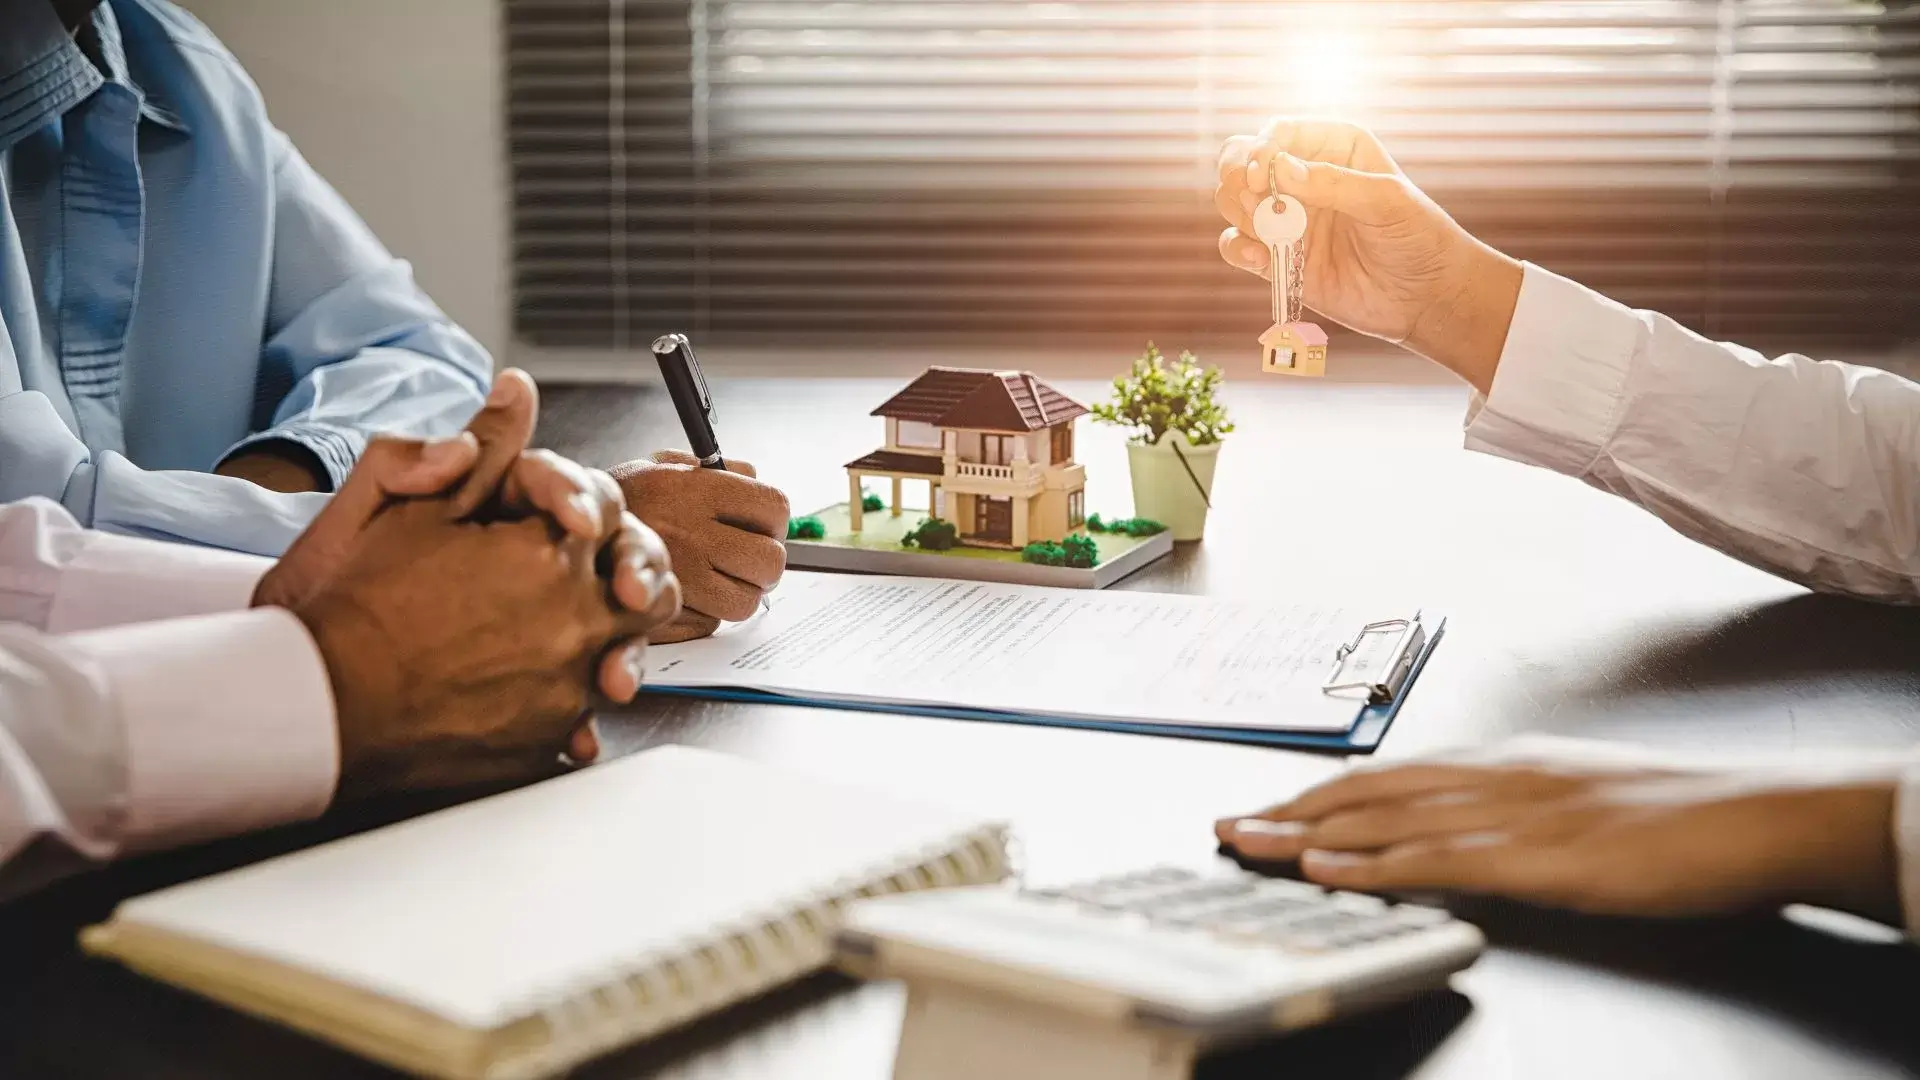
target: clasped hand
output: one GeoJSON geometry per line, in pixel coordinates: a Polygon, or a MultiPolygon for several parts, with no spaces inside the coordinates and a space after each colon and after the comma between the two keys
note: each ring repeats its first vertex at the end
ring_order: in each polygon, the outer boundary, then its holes
{"type": "Polygon", "coordinates": [[[590,711],[598,693],[626,703],[640,690],[647,636],[672,621],[680,609],[679,587],[662,540],[626,509],[621,489],[609,476],[543,451],[527,451],[537,412],[537,392],[523,373],[503,372],[487,405],[459,437],[436,442],[377,438],[335,497],[256,588],[255,604],[287,607],[307,626],[327,668],[338,718],[342,794],[501,782],[537,777],[556,768],[562,755],[586,762],[599,753],[590,711]]]}

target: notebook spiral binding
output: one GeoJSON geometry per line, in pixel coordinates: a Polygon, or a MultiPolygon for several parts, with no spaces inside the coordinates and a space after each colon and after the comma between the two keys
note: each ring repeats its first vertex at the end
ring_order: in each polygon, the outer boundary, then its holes
{"type": "Polygon", "coordinates": [[[962,885],[996,883],[1016,874],[1008,829],[996,827],[958,836],[862,874],[843,879],[779,911],[742,922],[666,954],[656,952],[608,965],[600,974],[568,989],[549,992],[530,1001],[522,1013],[544,1021],[547,1036],[497,1059],[488,1080],[511,1080],[546,1075],[634,1042],[716,1008],[750,998],[823,967],[830,960],[832,936],[842,906],[874,896],[962,885]]]}

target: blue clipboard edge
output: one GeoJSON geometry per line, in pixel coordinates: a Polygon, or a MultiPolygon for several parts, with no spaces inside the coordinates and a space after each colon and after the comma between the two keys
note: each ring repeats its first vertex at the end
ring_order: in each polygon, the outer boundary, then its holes
{"type": "Polygon", "coordinates": [[[1447,629],[1445,617],[1436,622],[1400,693],[1392,703],[1364,707],[1345,735],[1119,721],[1086,720],[954,707],[903,705],[818,699],[737,688],[646,686],[644,694],[695,699],[784,705],[959,720],[1023,724],[1273,747],[1355,753],[1373,753],[1400,711],[1447,629]]]}

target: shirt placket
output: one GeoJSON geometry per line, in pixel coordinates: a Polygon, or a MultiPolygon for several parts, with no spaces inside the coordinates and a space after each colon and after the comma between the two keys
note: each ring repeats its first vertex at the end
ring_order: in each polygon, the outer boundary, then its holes
{"type": "Polygon", "coordinates": [[[61,175],[61,239],[64,252],[59,313],[61,374],[85,442],[96,448],[122,448],[120,397],[128,331],[141,272],[144,206],[138,152],[140,102],[136,93],[122,84],[108,83],[63,119],[65,151],[61,175]]]}

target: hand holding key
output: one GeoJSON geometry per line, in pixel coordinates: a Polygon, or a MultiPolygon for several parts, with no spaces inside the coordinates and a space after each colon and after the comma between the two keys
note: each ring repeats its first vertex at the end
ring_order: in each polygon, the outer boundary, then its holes
{"type": "Polygon", "coordinates": [[[1253,217],[1271,194],[1303,203],[1307,217],[1300,293],[1306,306],[1355,330],[1405,345],[1447,366],[1484,391],[1489,387],[1519,290],[1520,265],[1471,236],[1407,179],[1371,132],[1349,124],[1282,120],[1275,121],[1260,135],[1230,139],[1220,157],[1216,205],[1229,224],[1219,240],[1222,257],[1232,265],[1267,276],[1275,265],[1272,248],[1258,233],[1253,217]]]}

